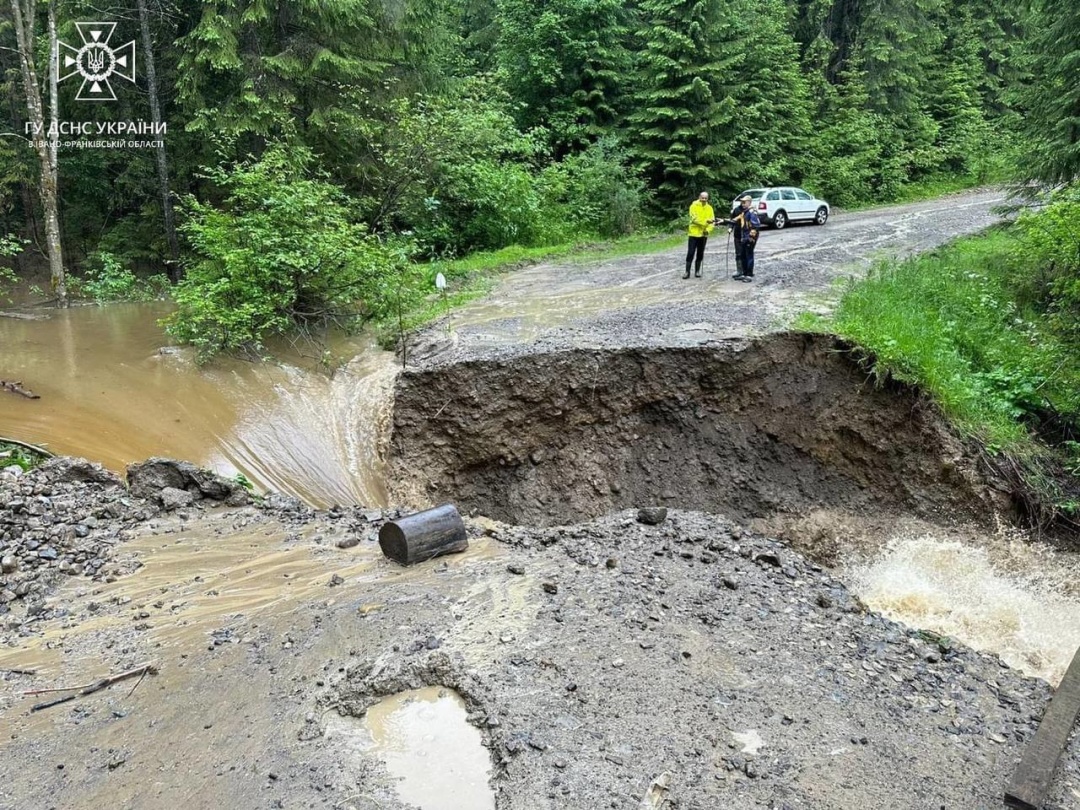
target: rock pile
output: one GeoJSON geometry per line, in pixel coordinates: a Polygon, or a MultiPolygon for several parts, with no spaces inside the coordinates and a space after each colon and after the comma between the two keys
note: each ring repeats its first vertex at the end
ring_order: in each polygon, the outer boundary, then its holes
{"type": "Polygon", "coordinates": [[[103,581],[119,574],[110,564],[113,547],[130,537],[131,528],[164,510],[191,507],[203,499],[233,505],[247,504],[251,498],[240,484],[220,478],[189,463],[156,458],[128,467],[129,489],[117,475],[84,459],[54,458],[25,474],[18,467],[9,467],[0,472],[0,614],[8,612],[16,600],[26,600],[30,616],[41,611],[44,595],[62,575],[91,577],[103,581]]]}

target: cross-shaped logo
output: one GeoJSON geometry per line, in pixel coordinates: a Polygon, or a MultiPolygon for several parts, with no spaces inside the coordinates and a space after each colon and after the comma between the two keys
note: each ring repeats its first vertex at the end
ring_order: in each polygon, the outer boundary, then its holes
{"type": "Polygon", "coordinates": [[[58,68],[60,82],[77,74],[83,76],[83,82],[76,96],[76,100],[87,101],[111,101],[117,99],[108,79],[114,75],[135,83],[135,44],[133,40],[115,50],[108,45],[117,23],[75,23],[83,44],[78,49],[61,42],[59,43],[61,50],[57,57],[63,62],[58,68]]]}

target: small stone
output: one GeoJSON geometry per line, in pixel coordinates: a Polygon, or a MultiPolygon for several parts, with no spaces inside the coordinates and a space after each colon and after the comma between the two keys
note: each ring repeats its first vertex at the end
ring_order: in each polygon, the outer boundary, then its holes
{"type": "Polygon", "coordinates": [[[605,564],[608,569],[615,569],[618,565],[618,560],[615,558],[608,558],[605,564]]]}
{"type": "Polygon", "coordinates": [[[346,581],[341,576],[335,573],[331,578],[328,584],[329,587],[334,587],[342,585],[346,581]]]}
{"type": "Polygon", "coordinates": [[[5,555],[0,561],[0,571],[5,574],[12,573],[18,569],[18,559],[12,555],[5,555]]]}
{"type": "Polygon", "coordinates": [[[523,565],[517,564],[512,563],[507,565],[507,571],[512,574],[519,575],[525,575],[525,569],[523,565]]]}
{"type": "Polygon", "coordinates": [[[620,658],[612,661],[612,667],[617,668],[621,668],[625,665],[625,661],[620,658]]]}
{"type": "Polygon", "coordinates": [[[738,590],[739,584],[737,580],[730,576],[726,576],[722,578],[722,584],[727,588],[731,590],[738,590]]]}
{"type": "Polygon", "coordinates": [[[551,594],[558,594],[558,585],[553,582],[542,582],[542,588],[546,593],[551,594]]]}
{"type": "Polygon", "coordinates": [[[637,521],[646,525],[658,525],[666,520],[667,516],[667,509],[664,507],[643,507],[638,510],[637,517],[637,521]]]}
{"type": "Polygon", "coordinates": [[[173,487],[163,487],[158,494],[162,507],[166,511],[172,511],[177,509],[190,507],[195,502],[195,497],[191,492],[173,487]]]}

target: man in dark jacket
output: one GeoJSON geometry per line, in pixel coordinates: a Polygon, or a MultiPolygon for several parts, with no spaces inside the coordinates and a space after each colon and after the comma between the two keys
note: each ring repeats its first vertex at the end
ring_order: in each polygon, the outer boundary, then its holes
{"type": "Polygon", "coordinates": [[[754,273],[754,250],[761,225],[760,220],[751,207],[752,199],[750,195],[744,195],[740,200],[740,207],[732,211],[730,219],[723,221],[730,227],[733,237],[735,248],[737,272],[731,277],[744,282],[752,282],[754,273]]]}

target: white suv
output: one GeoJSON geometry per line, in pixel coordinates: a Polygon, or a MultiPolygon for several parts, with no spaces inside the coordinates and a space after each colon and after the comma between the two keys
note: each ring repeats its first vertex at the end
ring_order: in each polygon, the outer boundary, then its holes
{"type": "Polygon", "coordinates": [[[830,208],[828,203],[797,187],[764,187],[743,191],[732,202],[733,209],[740,207],[740,198],[748,194],[752,199],[752,206],[764,225],[771,225],[777,229],[783,229],[789,222],[804,221],[825,225],[830,215],[830,208]]]}

